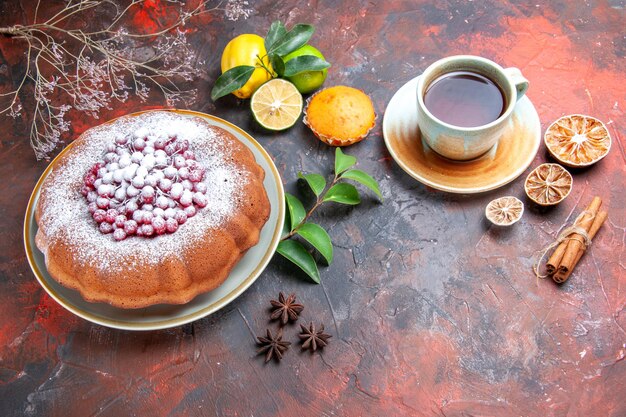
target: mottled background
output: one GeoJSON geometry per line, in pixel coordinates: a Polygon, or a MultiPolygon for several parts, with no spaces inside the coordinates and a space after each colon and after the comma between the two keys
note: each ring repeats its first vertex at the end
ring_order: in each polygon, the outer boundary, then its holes
{"type": "MultiPolygon", "coordinates": [[[[326,85],[345,84],[363,89],[372,96],[379,117],[377,126],[366,141],[346,149],[381,182],[385,203],[369,198],[356,208],[328,205],[314,219],[329,228],[336,247],[335,263],[321,269],[322,285],[313,285],[293,266],[276,257],[251,289],[221,311],[189,325],[169,330],[140,333],[113,330],[88,323],[64,310],[41,289],[27,263],[22,242],[23,217],[29,195],[46,162],[36,161],[27,141],[27,123],[1,117],[0,176],[0,406],[1,416],[110,416],[133,415],[170,416],[405,416],[626,416],[625,207],[626,5],[624,1],[486,1],[249,1],[254,11],[248,19],[232,22],[217,13],[191,23],[191,38],[208,72],[194,83],[202,95],[192,109],[217,115],[247,129],[273,155],[287,189],[303,196],[294,181],[298,171],[331,173],[333,149],[316,140],[302,123],[283,133],[268,134],[254,125],[246,102],[229,97],[213,103],[207,94],[219,72],[220,52],[230,38],[244,32],[264,34],[273,20],[314,23],[317,29],[312,41],[332,64],[326,85]],[[518,66],[532,83],[528,95],[540,114],[543,129],[562,114],[590,114],[606,122],[614,142],[609,156],[592,168],[573,172],[575,186],[570,196],[556,208],[542,209],[531,204],[524,195],[523,177],[499,190],[476,196],[454,196],[418,184],[395,164],[383,144],[381,126],[386,104],[398,88],[440,57],[461,53],[481,54],[506,66],[518,66]],[[266,329],[268,301],[280,291],[295,292],[306,306],[302,318],[324,323],[334,337],[323,353],[311,355],[291,349],[282,363],[263,364],[262,357],[255,356],[254,336],[266,329]],[[564,222],[571,221],[596,194],[602,196],[611,215],[571,279],[562,287],[535,278],[531,270],[534,252],[554,239],[564,222]],[[502,195],[516,195],[528,205],[523,219],[509,230],[492,227],[482,217],[487,202],[502,195]]],[[[4,92],[18,81],[25,66],[20,42],[0,40],[0,80],[4,92]]],[[[0,21],[5,25],[31,20],[34,0],[0,2],[0,21]]],[[[101,120],[163,104],[156,94],[147,104],[133,101],[101,114],[101,120]]],[[[73,136],[100,121],[72,112],[73,136]]],[[[158,10],[148,5],[135,16],[135,25],[158,22],[158,10]]],[[[550,160],[543,145],[531,166],[550,160]]],[[[287,328],[287,337],[295,342],[296,327],[287,328]]]]}

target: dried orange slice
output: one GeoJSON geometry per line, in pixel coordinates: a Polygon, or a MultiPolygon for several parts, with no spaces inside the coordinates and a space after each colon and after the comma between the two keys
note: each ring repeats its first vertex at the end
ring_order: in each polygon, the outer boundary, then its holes
{"type": "Polygon", "coordinates": [[[525,184],[525,190],[528,197],[537,204],[544,206],[556,205],[565,199],[569,194],[572,188],[573,179],[570,173],[558,164],[546,163],[540,165],[531,172],[526,179],[525,184]]]}
{"type": "Polygon", "coordinates": [[[562,117],[549,126],[544,135],[544,143],[553,157],[563,164],[570,167],[584,167],[594,164],[608,154],[611,146],[611,137],[605,125],[599,120],[594,117],[576,114],[562,117]]]}
{"type": "Polygon", "coordinates": [[[501,226],[509,226],[517,222],[522,217],[524,210],[524,205],[518,198],[510,196],[506,196],[491,201],[487,206],[485,210],[485,214],[488,220],[490,220],[493,224],[501,226]]]}

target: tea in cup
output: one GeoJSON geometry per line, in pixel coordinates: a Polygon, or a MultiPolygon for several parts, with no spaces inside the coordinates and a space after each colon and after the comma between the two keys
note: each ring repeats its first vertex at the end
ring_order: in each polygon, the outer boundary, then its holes
{"type": "Polygon", "coordinates": [[[423,138],[430,148],[439,154],[447,158],[460,161],[473,159],[482,155],[491,149],[498,141],[508,125],[517,101],[523,96],[530,85],[517,68],[503,68],[494,62],[482,57],[466,55],[460,55],[442,59],[429,66],[419,78],[417,90],[418,125],[423,138]]]}

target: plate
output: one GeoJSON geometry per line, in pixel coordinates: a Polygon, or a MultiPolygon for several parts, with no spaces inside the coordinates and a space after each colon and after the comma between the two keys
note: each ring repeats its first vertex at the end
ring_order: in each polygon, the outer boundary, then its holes
{"type": "Polygon", "coordinates": [[[478,193],[496,189],[512,181],[522,174],[531,163],[536,155],[541,142],[541,127],[539,117],[536,110],[528,97],[524,96],[517,103],[510,122],[498,144],[484,155],[471,161],[452,161],[441,156],[429,148],[421,138],[417,122],[417,108],[416,91],[419,75],[401,87],[391,99],[385,111],[383,123],[383,134],[386,145],[391,155],[404,171],[420,182],[433,188],[451,193],[468,194],[478,193]]]}
{"type": "MultiPolygon", "coordinates": [[[[35,237],[38,229],[35,219],[34,212],[42,183],[61,155],[71,148],[72,143],[52,161],[36,184],[27,207],[24,226],[24,240],[27,257],[34,274],[46,292],[62,306],[71,312],[91,322],[113,328],[129,330],[150,330],[163,329],[182,325],[207,316],[223,307],[241,295],[259,276],[272,258],[280,239],[285,212],[284,205],[284,192],[280,176],[270,156],[258,142],[242,129],[220,118],[202,113],[183,110],[159,110],[172,112],[189,117],[201,117],[211,124],[227,130],[252,151],[258,164],[264,169],[266,174],[263,184],[269,198],[271,209],[270,217],[261,231],[259,243],[248,250],[236,265],[222,285],[210,292],[199,295],[190,302],[183,305],[158,305],[132,310],[120,309],[104,303],[92,303],[85,301],[77,291],[61,286],[49,274],[46,268],[44,255],[35,246],[35,237]]],[[[142,114],[146,112],[139,112],[132,115],[142,114]]]]}

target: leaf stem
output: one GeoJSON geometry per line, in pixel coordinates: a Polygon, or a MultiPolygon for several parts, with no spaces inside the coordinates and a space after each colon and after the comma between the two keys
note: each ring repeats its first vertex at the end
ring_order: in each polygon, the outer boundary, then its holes
{"type": "Polygon", "coordinates": [[[265,58],[269,55],[265,54],[262,59],[258,54],[256,56],[261,68],[265,69],[266,72],[273,78],[277,77],[278,73],[277,75],[273,70],[269,69],[265,63],[264,64],[263,59],[264,58],[265,58]]]}
{"type": "Polygon", "coordinates": [[[281,241],[287,240],[297,233],[298,229],[306,222],[317,208],[322,204],[327,193],[341,178],[341,174],[339,175],[335,175],[332,182],[326,188],[323,193],[319,195],[314,205],[308,211],[302,221],[295,227],[291,230],[289,234],[288,234],[282,238],[281,237],[281,241]]]}

